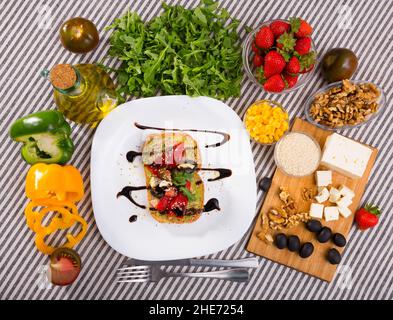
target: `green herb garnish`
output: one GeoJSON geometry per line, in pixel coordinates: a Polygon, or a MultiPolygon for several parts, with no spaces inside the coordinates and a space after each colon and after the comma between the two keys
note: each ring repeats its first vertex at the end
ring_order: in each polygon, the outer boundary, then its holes
{"type": "Polygon", "coordinates": [[[193,175],[193,173],[188,173],[184,171],[177,170],[173,170],[172,173],[172,182],[175,186],[179,187],[180,186],[185,186],[188,179],[189,182],[192,179],[193,175]]]}
{"type": "Polygon", "coordinates": [[[192,192],[185,187],[183,186],[178,189],[187,197],[189,202],[191,202],[195,200],[195,195],[191,193],[192,192]]]}
{"type": "Polygon", "coordinates": [[[229,13],[212,0],[202,0],[201,4],[193,9],[187,9],[181,6],[171,6],[163,3],[164,12],[145,24],[136,13],[128,11],[121,17],[116,19],[106,30],[113,29],[110,39],[109,56],[115,57],[122,61],[120,68],[116,70],[120,95],[149,96],[155,95],[159,91],[164,94],[186,94],[192,96],[209,96],[224,99],[234,96],[239,96],[242,77],[241,48],[236,30],[239,24],[237,20],[228,21],[230,17],[229,13]]]}

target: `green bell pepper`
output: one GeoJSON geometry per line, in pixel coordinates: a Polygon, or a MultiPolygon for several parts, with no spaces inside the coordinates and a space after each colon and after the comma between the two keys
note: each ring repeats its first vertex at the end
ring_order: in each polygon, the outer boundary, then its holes
{"type": "Polygon", "coordinates": [[[70,137],[71,131],[71,127],[66,121],[63,115],[59,111],[53,110],[37,112],[16,120],[10,127],[10,137],[16,141],[24,144],[21,150],[21,154],[24,160],[29,164],[42,163],[52,163],[65,164],[71,157],[74,151],[74,146],[70,137]]]}

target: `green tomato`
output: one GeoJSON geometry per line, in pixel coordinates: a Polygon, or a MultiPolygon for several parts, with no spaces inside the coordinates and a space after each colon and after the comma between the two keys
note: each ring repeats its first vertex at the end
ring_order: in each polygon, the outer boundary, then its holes
{"type": "Polygon", "coordinates": [[[93,22],[87,19],[81,17],[77,17],[66,21],[62,25],[60,29],[60,38],[63,45],[66,49],[74,53],[86,53],[93,50],[97,46],[99,42],[99,35],[96,27],[93,22]]]}

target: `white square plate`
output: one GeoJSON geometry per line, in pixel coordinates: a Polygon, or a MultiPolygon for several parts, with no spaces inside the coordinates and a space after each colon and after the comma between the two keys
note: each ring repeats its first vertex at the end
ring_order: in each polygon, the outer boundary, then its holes
{"type": "MultiPolygon", "coordinates": [[[[256,194],[255,169],[248,135],[238,115],[224,103],[215,99],[204,97],[193,98],[186,96],[164,96],[135,100],[124,104],[116,108],[99,124],[93,139],[91,158],[91,182],[93,209],[97,225],[103,237],[112,248],[126,256],[139,259],[152,260],[163,260],[189,258],[213,253],[225,249],[239,240],[247,230],[255,216],[256,194]],[[231,138],[227,143],[215,148],[204,148],[205,144],[221,141],[221,136],[214,134],[187,132],[195,138],[200,148],[203,167],[232,169],[232,176],[218,181],[207,182],[208,177],[214,177],[214,173],[205,171],[200,173],[205,185],[205,204],[211,197],[219,200],[221,210],[202,214],[199,220],[190,224],[161,224],[152,218],[148,211],[138,208],[124,197],[116,198],[117,193],[126,185],[139,186],[145,185],[142,161],[139,156],[132,164],[126,160],[126,153],[131,150],[140,150],[145,136],[150,132],[136,128],[135,123],[157,127],[187,129],[191,128],[221,131],[229,133],[231,138]],[[134,213],[138,217],[136,222],[130,223],[129,219],[134,213]]],[[[142,204],[147,204],[146,190],[133,194],[136,201],[142,204]]]]}

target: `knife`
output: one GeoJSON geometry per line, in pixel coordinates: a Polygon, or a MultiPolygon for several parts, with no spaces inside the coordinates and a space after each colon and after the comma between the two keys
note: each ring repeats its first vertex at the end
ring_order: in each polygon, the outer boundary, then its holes
{"type": "Polygon", "coordinates": [[[165,266],[169,265],[178,266],[203,266],[220,267],[224,267],[257,268],[259,265],[259,261],[257,257],[252,257],[248,258],[233,260],[229,260],[207,259],[189,259],[171,260],[153,261],[133,259],[128,259],[124,264],[129,266],[132,265],[160,265],[165,266]]]}

